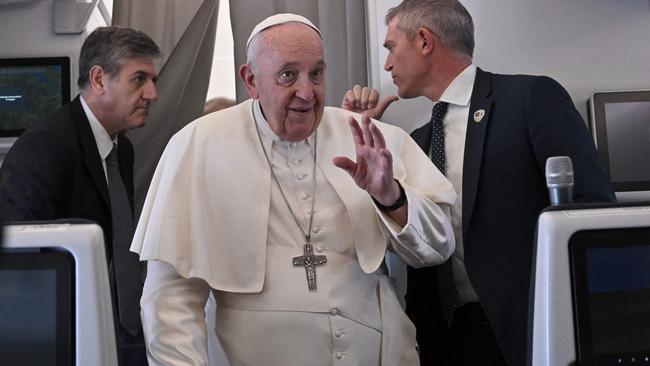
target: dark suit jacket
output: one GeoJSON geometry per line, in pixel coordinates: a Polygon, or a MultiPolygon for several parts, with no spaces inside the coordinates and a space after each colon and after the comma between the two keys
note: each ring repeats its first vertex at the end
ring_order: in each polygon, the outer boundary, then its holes
{"type": "MultiPolygon", "coordinates": [[[[615,200],[611,185],[599,162],[594,143],[567,92],[551,78],[537,76],[492,74],[478,69],[471,99],[467,129],[463,167],[462,206],[462,228],[466,267],[471,281],[481,300],[499,346],[509,364],[515,366],[526,365],[529,300],[534,240],[538,214],[550,204],[545,181],[545,162],[548,157],[566,155],[572,159],[575,177],[574,200],[578,202],[615,200]],[[479,123],[474,121],[474,111],[485,110],[485,115],[479,123]]],[[[436,284],[437,267],[419,269],[408,268],[407,312],[417,326],[422,365],[434,365],[444,350],[446,325],[441,315],[436,284]]],[[[429,151],[431,139],[431,124],[426,124],[413,132],[411,136],[425,151],[429,151]]]]}
{"type": "MultiPolygon", "coordinates": [[[[99,224],[104,234],[107,257],[110,264],[112,257],[112,219],[108,187],[100,156],[91,128],[78,96],[72,102],[45,118],[33,128],[22,134],[9,151],[0,170],[0,210],[4,211],[6,221],[49,220],[67,218],[79,218],[91,220],[99,224]]],[[[115,316],[120,365],[146,365],[145,346],[141,339],[142,332],[133,340],[123,335],[127,332],[117,325],[118,319],[116,310],[115,316]]],[[[118,158],[121,175],[132,207],[133,204],[133,164],[134,158],[133,147],[127,138],[118,134],[118,158]]],[[[113,297],[115,298],[115,287],[113,286],[113,297]]]]}
{"type": "MultiPolygon", "coordinates": [[[[10,149],[0,169],[0,202],[7,221],[46,220],[65,218],[82,218],[97,222],[103,228],[108,257],[111,258],[112,228],[109,193],[105,175],[95,140],[78,96],[72,102],[45,118],[33,128],[23,133],[10,149]]],[[[125,136],[118,135],[118,157],[122,176],[131,203],[133,192],[133,147],[125,136]]]]}

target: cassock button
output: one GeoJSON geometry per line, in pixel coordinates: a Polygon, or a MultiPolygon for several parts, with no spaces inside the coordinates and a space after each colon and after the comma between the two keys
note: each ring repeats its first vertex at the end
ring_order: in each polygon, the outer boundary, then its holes
{"type": "Polygon", "coordinates": [[[307,193],[305,193],[302,198],[303,200],[307,200],[311,198],[311,194],[307,193]]]}
{"type": "Polygon", "coordinates": [[[338,330],[335,332],[335,336],[338,338],[342,336],[343,336],[344,332],[345,331],[339,330],[338,330]]]}
{"type": "Polygon", "coordinates": [[[331,315],[333,316],[337,316],[339,314],[339,310],[337,308],[333,308],[330,312],[331,315]]]}
{"type": "Polygon", "coordinates": [[[341,352],[337,352],[336,354],[336,358],[338,359],[342,359],[344,357],[344,353],[341,352]]]}
{"type": "Polygon", "coordinates": [[[312,229],[313,233],[318,233],[320,232],[320,228],[316,227],[312,229]]]}
{"type": "Polygon", "coordinates": [[[322,245],[318,245],[316,248],[316,251],[320,253],[324,251],[325,249],[326,248],[322,245]]]}
{"type": "Polygon", "coordinates": [[[296,144],[295,142],[292,142],[288,145],[292,148],[295,148],[296,144]]]}

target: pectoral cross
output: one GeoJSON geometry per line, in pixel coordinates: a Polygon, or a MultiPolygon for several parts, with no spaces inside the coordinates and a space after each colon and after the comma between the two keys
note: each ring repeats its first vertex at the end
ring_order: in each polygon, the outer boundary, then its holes
{"type": "Polygon", "coordinates": [[[316,275],[315,266],[320,265],[327,263],[327,259],[325,255],[313,255],[313,248],[311,244],[307,243],[304,246],[304,256],[293,257],[293,266],[304,266],[306,273],[307,282],[309,291],[317,291],[316,275]]]}

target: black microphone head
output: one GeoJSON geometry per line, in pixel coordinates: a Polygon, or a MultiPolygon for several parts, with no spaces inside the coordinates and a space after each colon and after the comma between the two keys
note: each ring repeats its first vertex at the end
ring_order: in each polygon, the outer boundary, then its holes
{"type": "Polygon", "coordinates": [[[552,157],[549,157],[546,162],[545,173],[546,177],[547,187],[552,188],[571,186],[574,184],[574,176],[572,162],[569,156],[556,156],[552,157]]]}

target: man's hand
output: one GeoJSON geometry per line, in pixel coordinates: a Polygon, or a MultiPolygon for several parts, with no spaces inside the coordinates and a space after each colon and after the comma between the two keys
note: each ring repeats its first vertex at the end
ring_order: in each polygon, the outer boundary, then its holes
{"type": "Polygon", "coordinates": [[[335,157],[333,161],[334,165],[347,171],[352,177],[358,186],[366,191],[380,203],[386,206],[393,205],[400,197],[399,186],[393,177],[392,160],[392,155],[386,147],[385,140],[379,128],[371,122],[368,116],[364,114],[361,125],[351,116],[348,121],[351,128],[356,150],[356,163],[346,157],[335,157]]]}
{"type": "Polygon", "coordinates": [[[350,111],[362,114],[371,118],[380,119],[384,112],[390,104],[399,99],[397,96],[386,96],[383,100],[379,101],[380,94],[376,89],[372,89],[366,86],[363,87],[357,84],[345,94],[340,108],[350,111]]]}

